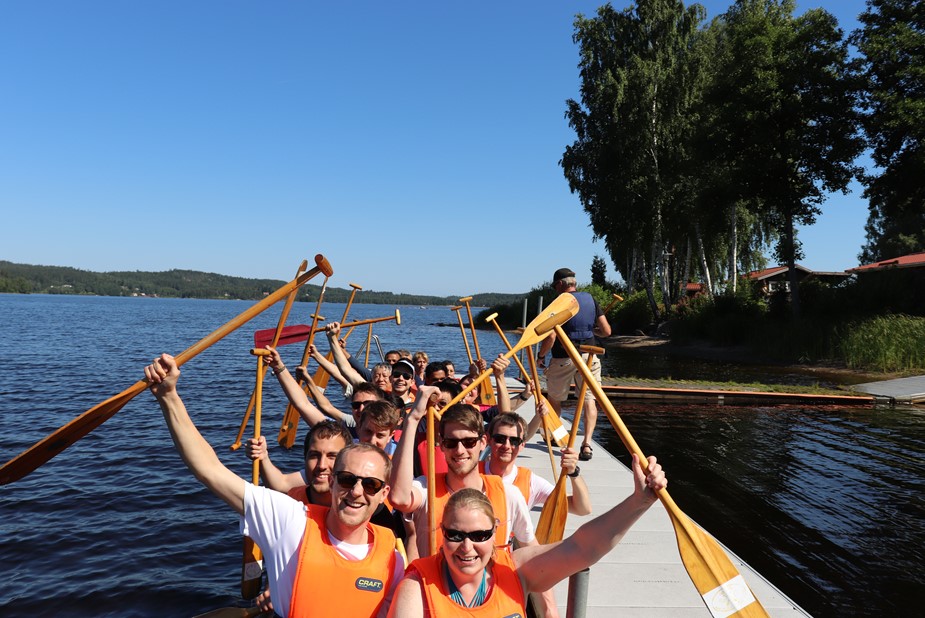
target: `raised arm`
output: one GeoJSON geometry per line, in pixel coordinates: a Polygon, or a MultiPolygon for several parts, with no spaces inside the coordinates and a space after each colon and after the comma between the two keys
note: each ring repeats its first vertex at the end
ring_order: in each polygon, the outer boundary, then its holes
{"type": "Polygon", "coordinates": [[[268,364],[290,402],[300,415],[310,427],[325,420],[325,416],[309,400],[302,388],[284,365],[278,352],[270,346],[266,346],[270,353],[267,359],[268,364]]]}
{"type": "Polygon", "coordinates": [[[223,465],[212,448],[202,436],[190,418],[187,410],[176,389],[180,371],[173,356],[167,354],[163,354],[144,369],[145,376],[149,384],[149,388],[161,407],[166,422],[176,448],[184,462],[199,481],[242,516],[244,512],[244,495],[246,481],[223,465]]]}
{"type": "Polygon", "coordinates": [[[313,382],[309,380],[306,384],[322,412],[331,418],[349,424],[348,417],[352,420],[352,416],[337,409],[324,394],[324,391],[313,382]]]}
{"type": "Polygon", "coordinates": [[[340,332],[340,323],[335,321],[329,324],[324,328],[328,339],[331,352],[336,366],[347,381],[355,387],[366,380],[351,366],[345,352],[341,347],[338,339],[340,332]]]}
{"type": "Polygon", "coordinates": [[[246,455],[252,460],[259,460],[261,475],[267,487],[276,491],[285,493],[294,488],[305,484],[303,480],[301,472],[284,473],[273,464],[269,457],[266,439],[263,435],[256,439],[250,437],[245,444],[246,455]]]}
{"type": "Polygon", "coordinates": [[[563,448],[561,451],[561,462],[562,474],[568,475],[572,488],[572,494],[567,498],[568,508],[568,512],[577,515],[589,515],[592,511],[591,501],[587,485],[581,476],[574,477],[570,476],[576,471],[578,460],[578,451],[570,448],[563,448]]]}
{"type": "Polygon", "coordinates": [[[313,343],[310,347],[310,356],[314,359],[321,369],[325,371],[340,384],[344,387],[349,386],[349,382],[343,375],[334,363],[330,361],[323,355],[320,352],[313,343]]]}
{"type": "Polygon", "coordinates": [[[421,420],[426,416],[426,412],[431,396],[437,393],[438,389],[433,386],[422,385],[418,390],[414,406],[404,421],[402,434],[392,460],[392,467],[389,500],[395,508],[403,512],[413,512],[422,502],[424,497],[413,485],[414,476],[413,465],[415,445],[415,439],[421,420]]]}
{"type": "Polygon", "coordinates": [[[648,473],[644,475],[637,456],[633,454],[633,470],[635,481],[635,490],[630,496],[602,515],[581,526],[576,532],[562,541],[553,544],[518,548],[514,553],[514,559],[526,591],[544,591],[570,575],[594,564],[615,547],[634,523],[644,514],[657,498],[655,491],[667,487],[667,480],[655,457],[649,457],[648,473]]]}
{"type": "Polygon", "coordinates": [[[498,408],[501,413],[512,412],[511,402],[505,376],[505,372],[510,363],[508,359],[504,358],[503,354],[499,354],[497,358],[492,362],[491,367],[495,378],[497,401],[498,408]]]}

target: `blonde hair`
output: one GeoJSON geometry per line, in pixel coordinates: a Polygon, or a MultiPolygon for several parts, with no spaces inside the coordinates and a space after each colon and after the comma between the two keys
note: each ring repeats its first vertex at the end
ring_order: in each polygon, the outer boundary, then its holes
{"type": "Polygon", "coordinates": [[[491,502],[485,494],[478,490],[470,488],[464,488],[452,494],[449,499],[444,510],[444,519],[448,512],[457,509],[464,509],[477,510],[483,512],[489,519],[494,526],[496,519],[491,502]]]}

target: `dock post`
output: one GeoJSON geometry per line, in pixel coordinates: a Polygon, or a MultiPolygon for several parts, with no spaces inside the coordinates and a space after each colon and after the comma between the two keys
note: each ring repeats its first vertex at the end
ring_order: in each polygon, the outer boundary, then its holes
{"type": "Polygon", "coordinates": [[[581,571],[574,573],[569,579],[566,618],[586,618],[587,598],[589,586],[589,569],[586,568],[581,571]]]}

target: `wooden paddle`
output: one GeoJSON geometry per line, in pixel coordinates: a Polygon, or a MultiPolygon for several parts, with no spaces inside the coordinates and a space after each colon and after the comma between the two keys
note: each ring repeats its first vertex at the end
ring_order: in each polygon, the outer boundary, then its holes
{"type": "MultiPolygon", "coordinates": [[[[319,367],[311,380],[322,390],[326,389],[331,375],[323,368],[319,367]]],[[[349,283],[349,286],[352,288],[341,319],[341,323],[345,323],[356,294],[358,290],[362,290],[362,287],[354,283],[349,283]]],[[[333,352],[329,351],[325,358],[330,362],[333,362],[333,352]]]]}
{"type": "Polygon", "coordinates": [[[428,547],[428,555],[434,555],[437,550],[436,529],[437,525],[435,503],[436,503],[435,456],[436,442],[435,419],[436,411],[431,402],[428,402],[426,421],[427,459],[427,471],[426,476],[427,480],[428,504],[427,503],[429,528],[428,547]]]}
{"type": "MultiPolygon", "coordinates": [[[[479,398],[482,405],[492,406],[498,404],[490,378],[482,381],[479,393],[479,398]]],[[[475,350],[476,359],[481,360],[482,358],[476,332],[476,329],[472,315],[470,303],[472,296],[467,296],[458,300],[464,304],[467,311],[473,342],[473,346],[475,350]]]]}
{"type": "MultiPolygon", "coordinates": [[[[127,403],[146,388],[147,382],[140,380],[127,389],[91,408],[0,467],[0,485],[16,481],[29,474],[113,416],[127,403]]],[[[183,352],[176,357],[177,365],[181,366],[277,302],[321,272],[328,274],[333,272],[324,255],[315,256],[316,266],[283,286],[183,352]]]]}
{"type": "Polygon", "coordinates": [[[460,311],[464,306],[460,305],[458,306],[451,307],[451,310],[455,312],[457,316],[461,333],[465,346],[470,366],[473,362],[473,358],[472,355],[461,316],[460,311]]]}
{"type": "MultiPolygon", "coordinates": [[[[563,323],[575,315],[578,310],[578,303],[572,295],[561,295],[544,309],[540,313],[534,320],[525,327],[520,339],[503,357],[510,358],[523,348],[540,342],[550,334],[550,328],[542,334],[536,333],[536,327],[543,322],[554,323],[557,319],[563,323]]],[[[461,401],[485,379],[493,370],[489,369],[478,376],[442,409],[447,409],[451,406],[461,401]]],[[[434,411],[438,420],[441,416],[441,411],[434,411]]]]}
{"type": "MultiPolygon", "coordinates": [[[[285,323],[288,318],[292,305],[297,295],[298,290],[294,290],[287,297],[276,328],[272,330],[272,335],[268,342],[261,345],[257,343],[257,333],[255,333],[255,348],[264,348],[267,344],[276,347],[285,328],[285,323]]],[[[255,391],[252,391],[236,439],[230,447],[230,450],[234,451],[240,448],[243,435],[255,404],[255,391]]],[[[297,278],[307,267],[307,261],[303,260],[296,274],[297,278]]]]}
{"type": "MultiPolygon", "coordinates": [[[[297,409],[290,401],[285,409],[277,438],[279,444],[285,448],[290,449],[296,440],[299,416],[297,409]]],[[[329,277],[326,277],[321,287],[315,311],[312,315],[312,320],[308,338],[305,345],[300,366],[307,366],[308,360],[319,320],[325,320],[320,315],[320,311],[326,291],[329,277]]],[[[300,387],[303,381],[299,380],[300,387]]]]}
{"type": "Polygon", "coordinates": [[[341,328],[353,328],[358,326],[382,322],[386,321],[395,320],[397,325],[401,325],[401,318],[399,309],[396,308],[393,316],[374,318],[359,320],[349,323],[341,325],[341,328]]]}
{"type": "Polygon", "coordinates": [[[369,367],[369,361],[370,351],[372,340],[372,323],[368,327],[368,332],[367,337],[365,343],[365,350],[364,367],[367,368],[369,367]]]}
{"type": "MultiPolygon", "coordinates": [[[[243,536],[243,552],[241,578],[241,597],[247,600],[256,598],[261,592],[262,584],[262,552],[250,536],[243,536]]],[[[261,426],[262,386],[265,375],[265,366],[264,357],[271,355],[268,350],[254,348],[249,352],[257,358],[256,382],[254,392],[255,396],[254,413],[254,439],[260,438],[261,433],[261,426]]],[[[254,459],[252,466],[252,483],[259,486],[260,470],[260,460],[254,459]]]]}
{"type": "Polygon", "coordinates": [[[612,299],[608,305],[603,309],[602,313],[606,316],[609,311],[615,306],[617,302],[620,302],[624,300],[623,297],[618,294],[614,293],[612,299]]]}
{"type": "MultiPolygon", "coordinates": [[[[536,529],[536,537],[541,544],[548,544],[562,540],[568,512],[568,502],[565,485],[566,475],[560,474],[553,491],[544,504],[536,529]]],[[[572,449],[575,443],[584,405],[585,397],[588,390],[587,384],[583,381],[569,437],[568,448],[572,449]]],[[[583,345],[579,347],[579,351],[587,354],[586,365],[590,367],[596,354],[604,354],[604,348],[583,345]]]]}
{"type": "MultiPolygon", "coordinates": [[[[742,618],[767,617],[767,613],[758,601],[719,543],[701,529],[681,511],[665,489],[656,493],[669,515],[676,534],[681,559],[692,581],[713,615],[734,616],[742,618]]],[[[554,330],[562,345],[592,391],[627,449],[638,456],[643,469],[647,470],[647,459],[598,383],[559,324],[550,319],[537,326],[538,333],[547,333],[554,330]]]]}
{"type": "MultiPolygon", "coordinates": [[[[564,428],[559,417],[554,411],[551,405],[542,394],[538,383],[534,381],[535,397],[537,401],[541,400],[545,403],[548,412],[543,418],[543,422],[544,428],[547,433],[551,433],[553,439],[560,448],[564,447],[566,443],[567,432],[564,428]]],[[[512,349],[511,345],[496,321],[498,314],[492,313],[484,319],[493,325],[508,350],[512,349]]],[[[523,378],[533,380],[530,373],[527,372],[519,358],[516,355],[512,357],[516,363],[520,371],[523,378]]]]}

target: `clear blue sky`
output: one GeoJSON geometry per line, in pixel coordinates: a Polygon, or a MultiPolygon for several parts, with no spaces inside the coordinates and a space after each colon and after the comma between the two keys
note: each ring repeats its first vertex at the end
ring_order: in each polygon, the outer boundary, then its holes
{"type": "MultiPolygon", "coordinates": [[[[600,2],[536,1],[456,3],[426,2],[58,1],[0,3],[0,259],[23,263],[70,266],[94,271],[192,269],[238,276],[289,279],[301,258],[325,253],[335,270],[332,286],[354,282],[368,289],[446,295],[492,291],[521,292],[548,280],[556,267],[569,266],[588,282],[593,255],[607,256],[602,242],[595,243],[579,199],[570,193],[558,163],[565,146],[575,139],[564,118],[565,99],[578,97],[577,49],[571,41],[575,13],[593,14],[600,2]]],[[[801,231],[807,267],[821,271],[855,267],[868,209],[857,185],[852,196],[832,196],[814,228],[801,231]]],[[[846,32],[856,28],[862,0],[804,0],[796,12],[821,5],[834,14],[846,32]]],[[[707,1],[708,19],[725,11],[730,2],[707,1]]]]}

